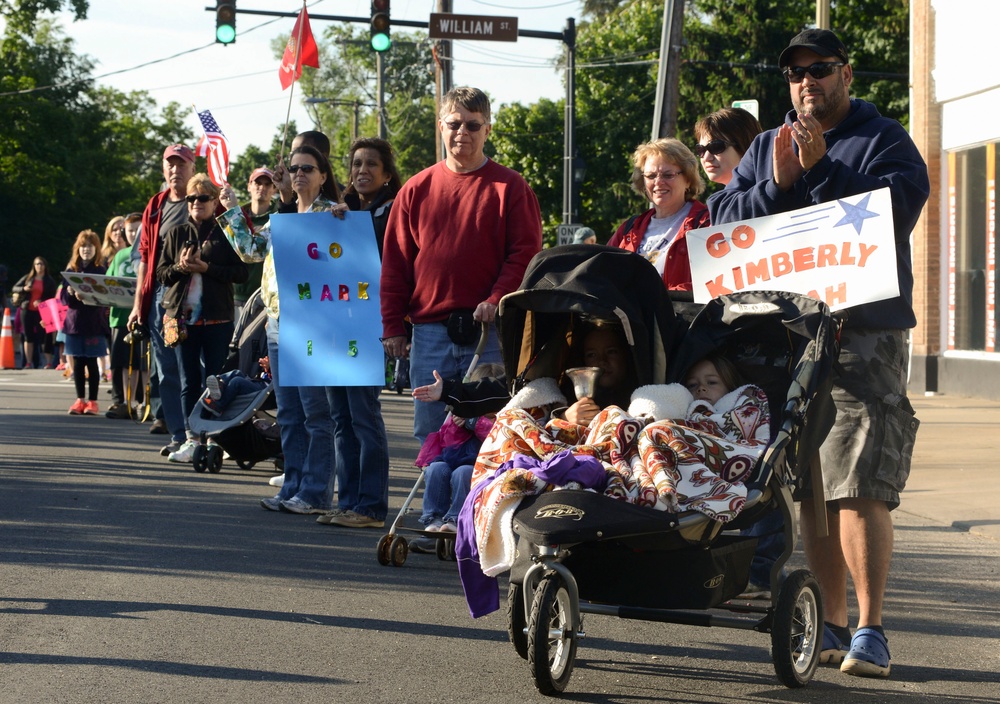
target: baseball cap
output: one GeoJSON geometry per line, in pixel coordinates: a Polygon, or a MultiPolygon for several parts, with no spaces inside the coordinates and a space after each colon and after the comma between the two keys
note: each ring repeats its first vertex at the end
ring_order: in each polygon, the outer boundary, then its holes
{"type": "Polygon", "coordinates": [[[249,178],[248,183],[252,183],[257,180],[260,176],[265,176],[273,181],[274,175],[272,171],[265,167],[257,167],[252,173],[249,178]]]}
{"type": "Polygon", "coordinates": [[[194,163],[195,159],[195,155],[191,149],[185,145],[181,144],[173,144],[166,148],[163,154],[163,159],[165,160],[172,156],[177,156],[190,163],[194,163]]]}
{"type": "Polygon", "coordinates": [[[808,49],[822,56],[834,57],[845,63],[849,63],[846,47],[832,31],[824,29],[809,29],[801,32],[792,39],[788,46],[782,52],[779,57],[779,67],[783,68],[787,66],[794,51],[799,48],[808,49]]]}
{"type": "Polygon", "coordinates": [[[595,231],[591,228],[585,226],[577,229],[574,234],[573,243],[576,244],[583,244],[589,237],[596,237],[595,231]]]}

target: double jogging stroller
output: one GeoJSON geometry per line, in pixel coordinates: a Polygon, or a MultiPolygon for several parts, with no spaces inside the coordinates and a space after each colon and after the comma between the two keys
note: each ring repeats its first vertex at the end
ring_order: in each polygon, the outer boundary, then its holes
{"type": "Polygon", "coordinates": [[[782,571],[796,544],[792,492],[802,486],[814,455],[833,422],[829,372],[837,353],[836,322],[823,303],[796,294],[751,292],[720,297],[707,304],[688,325],[675,315],[658,274],[643,258],[621,250],[582,245],[545,250],[531,262],[520,289],[501,299],[498,320],[506,371],[512,394],[527,382],[543,376],[557,377],[563,369],[575,328],[586,318],[622,323],[641,384],[676,382],[691,364],[714,351],[734,362],[744,378],[766,392],[771,414],[771,439],[748,475],[746,503],[736,519],[725,524],[695,510],[672,512],[635,505],[590,491],[567,489],[524,498],[512,514],[517,547],[510,572],[506,611],[509,637],[518,655],[527,660],[534,683],[544,695],[564,691],[571,674],[585,613],[668,623],[736,628],[769,633],[775,670],[780,681],[788,687],[804,686],[811,678],[819,661],[823,629],[822,605],[817,582],[808,570],[782,571]],[[740,535],[738,529],[752,525],[766,511],[778,509],[784,515],[785,550],[772,570],[773,599],[764,607],[733,599],[746,589],[757,539],[740,535]]]}
{"type": "MultiPolygon", "coordinates": [[[[249,470],[261,461],[274,460],[276,468],[280,468],[282,461],[280,434],[275,418],[268,412],[277,408],[273,396],[272,382],[268,383],[256,392],[237,395],[218,416],[214,416],[197,403],[188,420],[190,429],[199,436],[200,444],[195,450],[192,460],[194,471],[218,473],[223,468],[223,451],[236,462],[240,469],[249,470]]],[[[249,298],[243,308],[236,325],[224,371],[238,369],[253,379],[261,374],[258,359],[267,356],[266,328],[266,313],[259,288],[249,298]]],[[[208,394],[207,388],[201,396],[202,401],[208,394]]]]}

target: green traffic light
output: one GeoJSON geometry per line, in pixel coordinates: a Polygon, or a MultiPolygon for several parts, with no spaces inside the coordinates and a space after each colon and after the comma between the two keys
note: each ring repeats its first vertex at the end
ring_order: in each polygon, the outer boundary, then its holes
{"type": "Polygon", "coordinates": [[[386,33],[376,33],[371,36],[371,47],[377,52],[383,52],[389,49],[391,45],[391,39],[386,33]]]}
{"type": "Polygon", "coordinates": [[[220,25],[217,29],[217,40],[222,43],[225,44],[233,43],[235,39],[236,33],[234,26],[230,25],[220,25]]]}

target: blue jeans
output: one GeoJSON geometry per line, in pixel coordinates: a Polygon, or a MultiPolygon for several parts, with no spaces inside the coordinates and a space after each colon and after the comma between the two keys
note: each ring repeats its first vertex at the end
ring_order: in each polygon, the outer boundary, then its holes
{"type": "Polygon", "coordinates": [[[166,288],[157,284],[155,291],[155,303],[150,308],[148,324],[158,380],[158,393],[164,420],[174,441],[183,442],[186,436],[185,431],[187,421],[181,398],[181,381],[178,357],[174,350],[164,345],[162,335],[162,320],[164,313],[162,299],[166,288]]]}
{"type": "Polygon", "coordinates": [[[782,514],[780,509],[773,509],[764,514],[752,526],[741,531],[741,535],[746,536],[759,537],[758,544],[751,564],[750,575],[750,582],[770,589],[778,587],[771,584],[771,569],[785,548],[784,523],[782,514]]]}
{"type": "Polygon", "coordinates": [[[338,491],[338,508],[384,521],[388,511],[388,484],[389,468],[388,439],[380,408],[379,394],[382,388],[365,386],[349,387],[338,386],[326,388],[333,423],[338,491]]]}
{"type": "Polygon", "coordinates": [[[298,387],[281,385],[279,373],[278,320],[267,318],[267,343],[273,380],[284,461],[284,482],[277,496],[280,501],[297,497],[311,506],[323,509],[332,509],[335,458],[333,424],[325,387],[298,387]]]}
{"type": "MultiPolygon", "coordinates": [[[[443,378],[463,378],[466,374],[474,356],[478,340],[470,345],[457,345],[449,338],[446,325],[440,323],[414,324],[410,357],[410,375],[412,388],[434,383],[433,371],[437,370],[443,378]]],[[[429,433],[439,430],[447,415],[446,403],[414,401],[414,435],[422,445],[429,433]]],[[[479,364],[501,362],[500,346],[495,326],[492,326],[487,344],[479,360],[479,364]]]]}
{"type": "Polygon", "coordinates": [[[214,375],[220,373],[228,354],[228,347],[234,331],[234,323],[229,322],[207,325],[188,325],[187,330],[187,339],[174,349],[179,367],[182,405],[185,416],[188,418],[197,405],[200,396],[204,388],[204,378],[209,375],[214,375]]]}
{"type": "Polygon", "coordinates": [[[474,465],[462,465],[453,470],[444,460],[431,463],[425,470],[425,479],[426,483],[423,501],[423,509],[420,521],[425,527],[437,519],[446,522],[456,522],[460,511],[470,491],[471,479],[474,469],[474,465]]]}
{"type": "Polygon", "coordinates": [[[221,396],[216,405],[216,409],[220,412],[224,410],[239,396],[247,394],[254,394],[266,388],[268,382],[258,379],[252,379],[240,370],[233,370],[217,376],[221,384],[221,396]]]}

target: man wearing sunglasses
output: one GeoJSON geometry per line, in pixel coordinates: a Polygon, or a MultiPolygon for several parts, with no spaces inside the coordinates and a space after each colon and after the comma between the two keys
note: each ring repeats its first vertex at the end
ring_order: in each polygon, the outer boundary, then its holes
{"type": "MultiPolygon", "coordinates": [[[[396,196],[385,234],[380,288],[384,346],[390,357],[411,356],[410,376],[413,388],[433,384],[437,373],[446,378],[462,378],[476,353],[479,323],[492,323],[501,297],[518,288],[529,260],[541,249],[541,216],[536,196],[521,175],[485,157],[484,148],[491,129],[490,100],[481,89],[459,86],[442,98],[438,125],[447,158],[410,178],[396,196]],[[408,317],[413,324],[412,349],[408,346],[404,321],[408,317]]],[[[447,415],[444,402],[415,403],[414,434],[421,441],[439,428],[447,415]]],[[[501,362],[499,340],[493,327],[479,363],[501,362]]]]}
{"type": "Polygon", "coordinates": [[[727,187],[708,200],[713,225],[781,213],[887,187],[891,191],[899,297],[853,307],[842,331],[839,364],[833,373],[833,394],[839,415],[820,452],[830,536],[818,537],[812,502],[801,503],[803,543],[810,567],[820,583],[826,617],[820,662],[841,664],[842,673],[885,678],[890,672],[890,655],[882,623],[882,608],[893,545],[891,510],[897,507],[907,478],[917,423],[906,395],[907,335],[916,322],[912,304],[913,278],[909,238],[930,192],[926,165],[909,136],[898,122],[881,116],[874,105],[848,96],[854,75],[845,46],[831,30],[811,29],[796,35],[778,59],[794,105],[781,126],[756,137],[727,187]],[[850,636],[846,585],[850,573],[859,605],[857,630],[850,636]]]}

